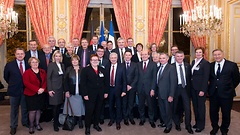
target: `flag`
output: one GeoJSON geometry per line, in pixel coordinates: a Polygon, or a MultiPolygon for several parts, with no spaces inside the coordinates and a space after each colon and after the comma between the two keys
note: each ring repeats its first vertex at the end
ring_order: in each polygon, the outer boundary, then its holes
{"type": "Polygon", "coordinates": [[[92,37],[94,36],[94,32],[93,21],[91,19],[91,31],[90,32],[91,36],[90,45],[94,44],[92,42],[92,37]]]}
{"type": "Polygon", "coordinates": [[[115,43],[114,35],[114,31],[113,27],[112,20],[110,21],[110,25],[109,32],[108,41],[112,41],[113,45],[113,49],[116,48],[115,43]]]}
{"type": "Polygon", "coordinates": [[[105,41],[104,32],[103,20],[102,22],[101,20],[101,24],[100,35],[99,43],[101,46],[101,42],[104,41],[105,41]]]}

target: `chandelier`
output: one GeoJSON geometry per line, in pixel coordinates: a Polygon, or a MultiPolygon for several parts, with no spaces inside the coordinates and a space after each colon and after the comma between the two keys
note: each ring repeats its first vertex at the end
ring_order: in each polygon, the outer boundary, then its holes
{"type": "Polygon", "coordinates": [[[8,8],[6,9],[4,5],[4,3],[3,1],[0,5],[0,36],[2,39],[6,39],[13,36],[14,34],[18,32],[18,26],[17,28],[18,22],[18,13],[14,12],[12,8],[8,8]]]}
{"type": "Polygon", "coordinates": [[[212,36],[216,34],[220,35],[222,30],[223,30],[222,9],[217,7],[216,5],[212,5],[208,6],[208,0],[194,0],[194,9],[193,9],[190,11],[186,11],[181,15],[180,16],[180,32],[189,37],[189,36],[193,35],[201,37],[204,36],[212,36]]]}

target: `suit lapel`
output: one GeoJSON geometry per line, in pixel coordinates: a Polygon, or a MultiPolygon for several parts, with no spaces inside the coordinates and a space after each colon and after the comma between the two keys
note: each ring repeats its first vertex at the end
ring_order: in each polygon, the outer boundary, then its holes
{"type": "Polygon", "coordinates": [[[163,77],[164,74],[166,74],[166,72],[168,69],[169,64],[167,64],[164,68],[160,77],[159,80],[163,77]]]}

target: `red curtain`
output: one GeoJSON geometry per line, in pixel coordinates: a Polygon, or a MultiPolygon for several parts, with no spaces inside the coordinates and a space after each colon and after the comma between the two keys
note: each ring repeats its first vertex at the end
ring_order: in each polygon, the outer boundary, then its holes
{"type": "Polygon", "coordinates": [[[70,0],[70,10],[71,14],[70,25],[70,40],[74,38],[78,38],[81,39],[82,35],[83,28],[84,24],[85,16],[87,7],[90,0],[70,0]]]}
{"type": "MultiPolygon", "coordinates": [[[[5,8],[5,9],[9,8],[13,8],[14,2],[14,0],[2,0],[0,1],[1,3],[4,2],[5,8]]],[[[3,40],[1,36],[0,37],[0,47],[2,44],[3,40]]]]}
{"type": "Polygon", "coordinates": [[[117,23],[121,37],[125,39],[132,37],[132,27],[133,29],[132,22],[132,0],[112,0],[113,5],[117,23]]]}
{"type": "Polygon", "coordinates": [[[31,20],[32,24],[39,42],[41,46],[45,44],[47,44],[47,38],[52,35],[53,35],[53,25],[52,4],[52,0],[26,0],[26,4],[31,20]]]}
{"type": "MultiPolygon", "coordinates": [[[[206,36],[200,37],[191,35],[190,37],[192,44],[193,42],[194,48],[199,47],[204,47],[206,50],[206,36]]],[[[181,0],[182,4],[182,7],[183,11],[192,11],[190,10],[194,9],[194,0],[181,0]]],[[[206,51],[205,52],[206,54],[206,51]]]]}
{"type": "Polygon", "coordinates": [[[172,4],[172,0],[149,0],[148,11],[148,42],[149,44],[154,43],[156,43],[158,46],[160,42],[164,33],[165,28],[167,23],[170,10],[171,4],[172,4]]]}

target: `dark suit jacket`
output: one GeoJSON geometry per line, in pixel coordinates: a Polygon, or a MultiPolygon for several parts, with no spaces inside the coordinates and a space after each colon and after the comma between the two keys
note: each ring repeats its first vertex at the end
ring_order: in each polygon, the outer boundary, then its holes
{"type": "MultiPolygon", "coordinates": [[[[4,72],[4,78],[5,80],[8,84],[7,94],[10,96],[14,97],[18,97],[19,96],[22,94],[23,94],[24,87],[21,73],[16,60],[14,60],[10,62],[5,65],[4,72]]],[[[26,60],[25,63],[25,69],[27,68],[26,65],[26,60]]]]}
{"type": "Polygon", "coordinates": [[[137,53],[135,53],[132,57],[131,61],[135,62],[136,63],[140,62],[138,58],[137,53]]]}
{"type": "MultiPolygon", "coordinates": [[[[75,95],[76,93],[76,72],[74,68],[72,67],[74,66],[71,66],[67,68],[64,76],[64,90],[66,93],[68,90],[71,95],[75,95]]],[[[78,78],[77,82],[78,80],[79,93],[79,95],[81,91],[80,88],[80,82],[81,78],[80,77],[82,69],[80,68],[79,67],[78,74],[78,78]]]]}
{"type": "MultiPolygon", "coordinates": [[[[117,64],[117,67],[115,75],[115,80],[114,85],[115,83],[114,91],[115,89],[115,95],[117,96],[121,96],[122,91],[123,92],[126,92],[127,90],[126,82],[126,78],[125,67],[121,64],[117,64]]],[[[110,86],[109,83],[110,85],[110,80],[111,70],[110,72],[111,68],[111,64],[109,64],[109,66],[105,69],[107,69],[109,81],[108,85],[110,86]]]]}
{"type": "Polygon", "coordinates": [[[227,60],[226,59],[218,79],[215,73],[215,62],[212,62],[210,65],[210,71],[209,86],[209,90],[208,92],[210,97],[218,95],[221,98],[232,98],[235,96],[236,96],[235,88],[238,86],[240,78],[239,77],[239,70],[237,64],[233,62],[227,60]]]}
{"type": "Polygon", "coordinates": [[[106,70],[101,67],[98,67],[98,73],[97,75],[92,67],[93,66],[88,66],[82,69],[80,85],[81,87],[81,95],[84,96],[90,96],[89,98],[91,101],[91,96],[94,95],[98,94],[102,95],[102,99],[104,98],[104,94],[107,94],[109,90],[109,80],[108,75],[106,71],[106,70]],[[100,77],[100,73],[104,74],[103,75],[103,77],[100,77]]]}
{"type": "Polygon", "coordinates": [[[138,78],[138,68],[136,63],[132,62],[131,61],[130,66],[128,70],[126,68],[126,63],[124,63],[126,62],[122,63],[125,68],[126,72],[125,70],[126,74],[126,80],[127,78],[126,83],[126,84],[131,86],[132,88],[132,90],[136,90],[138,78]]]}
{"type": "MultiPolygon", "coordinates": [[[[37,50],[38,57],[39,61],[40,59],[39,68],[45,69],[43,70],[47,71],[47,67],[45,54],[41,51],[37,50]]],[[[26,62],[25,65],[26,63],[27,67],[31,67],[30,66],[28,63],[29,58],[31,57],[31,53],[30,50],[26,52],[25,53],[25,58],[24,58],[26,62]]]]}
{"type": "MultiPolygon", "coordinates": [[[[121,57],[120,53],[119,48],[116,48],[111,51],[117,53],[118,57],[117,63],[118,61],[119,65],[121,63],[121,59],[120,55],[121,57]]],[[[126,47],[125,46],[125,51],[128,50],[129,50],[132,51],[126,47]]],[[[123,55],[124,55],[124,54],[123,53],[123,55]]]]}
{"type": "MultiPolygon", "coordinates": [[[[93,45],[91,45],[87,47],[89,48],[87,49],[91,50],[92,55],[93,54],[97,53],[93,51],[93,45]]],[[[102,45],[100,45],[98,44],[96,49],[96,51],[98,47],[102,45]]]]}
{"type": "MultiPolygon", "coordinates": [[[[135,46],[134,48],[133,46],[134,54],[132,54],[132,55],[136,54],[137,51],[135,46]]],[[[127,47],[130,51],[131,49],[127,47]]]]}
{"type": "Polygon", "coordinates": [[[137,63],[138,71],[138,78],[137,89],[138,93],[143,93],[144,91],[146,95],[149,95],[151,90],[155,90],[156,88],[156,80],[157,68],[156,63],[153,62],[149,60],[147,67],[146,72],[143,71],[143,61],[139,63],[137,63]]]}
{"type": "MultiPolygon", "coordinates": [[[[210,66],[209,62],[204,59],[202,59],[199,63],[197,67],[200,69],[198,70],[194,70],[194,71],[191,77],[191,85],[193,89],[199,91],[199,92],[202,91],[205,93],[207,92],[208,86],[209,77],[210,71],[210,66]]],[[[195,60],[193,60],[192,63],[192,67],[194,66],[195,62],[195,60]]]]}
{"type": "MultiPolygon", "coordinates": [[[[91,51],[89,48],[87,48],[86,53],[86,58],[85,56],[86,60],[86,65],[89,65],[90,63],[90,57],[92,53],[92,49],[91,51]]],[[[83,53],[84,51],[82,47],[81,46],[79,53],[77,54],[80,58],[80,66],[82,64],[83,58],[83,53]]]]}
{"type": "Polygon", "coordinates": [[[110,51],[107,49],[104,51],[104,58],[109,60],[110,51]]]}
{"type": "MultiPolygon", "coordinates": [[[[190,88],[191,84],[191,67],[189,63],[184,62],[185,73],[186,81],[186,87],[185,87],[187,91],[186,91],[189,97],[190,97],[190,93],[191,95],[190,91],[191,87],[190,88]]],[[[175,66],[177,66],[176,63],[171,64],[173,65],[176,71],[177,74],[177,69],[175,68],[180,68],[175,66]]],[[[180,94],[177,90],[175,93],[176,97],[177,96],[180,94]]],[[[178,80],[177,83],[178,85],[178,80]]]]}
{"type": "MultiPolygon", "coordinates": [[[[109,59],[105,59],[103,56],[102,60],[102,64],[100,65],[99,66],[103,67],[101,68],[106,68],[110,63],[109,59]]],[[[100,64],[100,62],[98,63],[100,64]]]]}
{"type": "MultiPolygon", "coordinates": [[[[59,69],[56,63],[57,62],[51,62],[53,63],[49,63],[47,73],[47,87],[49,91],[53,90],[54,91],[62,88],[63,86],[63,75],[59,75],[59,69]]],[[[65,69],[63,64],[61,62],[61,68],[63,72],[64,73],[65,73],[65,69]]]]}
{"type": "Polygon", "coordinates": [[[165,100],[168,99],[169,96],[174,97],[177,86],[177,76],[176,69],[173,65],[167,64],[162,72],[161,76],[159,77],[157,85],[158,87],[158,98],[165,99],[165,100]]]}

